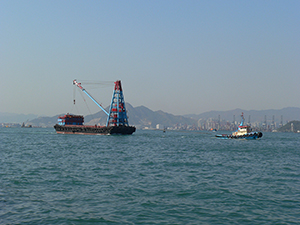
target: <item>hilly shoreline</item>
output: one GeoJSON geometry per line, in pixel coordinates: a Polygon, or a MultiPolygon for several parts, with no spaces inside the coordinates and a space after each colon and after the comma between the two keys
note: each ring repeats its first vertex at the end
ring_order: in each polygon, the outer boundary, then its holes
{"type": "MultiPolygon", "coordinates": [[[[144,106],[133,107],[130,103],[126,103],[127,110],[130,124],[135,126],[139,129],[156,128],[158,124],[161,127],[196,127],[204,121],[215,121],[215,123],[223,121],[233,122],[234,119],[237,123],[240,119],[241,112],[243,112],[245,116],[245,121],[249,123],[262,123],[266,122],[269,124],[273,123],[278,125],[282,122],[283,125],[288,123],[290,121],[300,121],[300,108],[294,107],[289,107],[278,110],[245,110],[237,108],[237,109],[226,111],[211,111],[198,114],[179,115],[175,115],[158,110],[159,111],[154,111],[144,106]]],[[[0,113],[0,123],[22,123],[24,122],[33,126],[42,127],[52,127],[57,123],[57,119],[61,114],[49,117],[48,116],[38,117],[32,114],[28,115],[20,114],[8,114],[0,113]]],[[[85,124],[90,125],[105,125],[106,123],[107,117],[105,113],[101,111],[85,116],[85,124]]],[[[107,106],[106,110],[108,110],[107,106]]]]}

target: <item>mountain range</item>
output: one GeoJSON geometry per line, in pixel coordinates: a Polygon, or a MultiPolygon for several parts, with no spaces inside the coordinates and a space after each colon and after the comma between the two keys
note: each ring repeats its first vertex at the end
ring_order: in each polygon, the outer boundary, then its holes
{"type": "MultiPolygon", "coordinates": [[[[126,108],[128,112],[128,119],[130,124],[137,126],[143,126],[154,127],[158,124],[160,124],[166,126],[172,126],[175,124],[184,124],[191,125],[197,122],[193,119],[184,117],[185,116],[175,116],[171,114],[167,113],[164,112],[160,110],[158,111],[153,111],[148,108],[144,106],[133,107],[130,103],[126,103],[126,108]]],[[[91,124],[91,125],[100,123],[102,125],[106,124],[107,115],[103,112],[102,111],[92,115],[86,116],[85,120],[87,124],[91,124]]],[[[108,107],[106,110],[109,111],[108,107]]]]}
{"type": "Polygon", "coordinates": [[[38,115],[32,114],[22,114],[14,113],[0,112],[0,123],[22,123],[33,119],[38,117],[38,115]]]}
{"type": "MultiPolygon", "coordinates": [[[[211,111],[198,114],[190,114],[182,116],[176,116],[172,114],[164,112],[160,110],[154,111],[144,106],[133,107],[130,103],[126,103],[129,120],[130,125],[134,125],[138,128],[146,127],[155,128],[157,124],[164,126],[173,126],[177,124],[186,125],[196,125],[199,119],[206,120],[211,118],[214,120],[218,120],[220,115],[220,120],[233,121],[234,117],[236,121],[240,121],[239,117],[243,111],[246,121],[248,122],[250,116],[251,123],[256,122],[263,122],[267,118],[267,123],[271,123],[274,115],[274,122],[279,123],[281,122],[281,115],[283,118],[283,124],[293,120],[300,120],[300,108],[294,107],[290,107],[277,110],[249,110],[237,109],[226,111],[211,111]]],[[[43,117],[33,118],[37,115],[7,114],[0,113],[0,122],[12,122],[21,123],[29,120],[28,124],[35,126],[51,127],[57,123],[57,117],[64,114],[56,115],[52,117],[43,117]]],[[[100,111],[97,113],[85,116],[85,124],[90,125],[98,124],[102,125],[106,125],[107,116],[104,112],[100,111]]],[[[109,110],[107,106],[106,110],[109,110]]]]}
{"type": "MultiPolygon", "coordinates": [[[[133,107],[130,103],[126,103],[127,114],[128,116],[129,124],[137,127],[138,128],[145,128],[143,127],[155,128],[158,123],[164,126],[173,126],[174,124],[191,125],[198,123],[196,120],[182,116],[176,116],[169,113],[166,113],[160,110],[158,111],[153,111],[148,108],[144,106],[133,107]]],[[[107,115],[102,111],[97,112],[97,113],[85,116],[84,120],[86,125],[93,125],[97,124],[106,125],[107,115]]],[[[50,127],[56,124],[58,116],[62,115],[62,114],[51,117],[40,117],[29,121],[29,124],[36,126],[50,127]]],[[[108,107],[104,110],[109,111],[108,107]]]]}

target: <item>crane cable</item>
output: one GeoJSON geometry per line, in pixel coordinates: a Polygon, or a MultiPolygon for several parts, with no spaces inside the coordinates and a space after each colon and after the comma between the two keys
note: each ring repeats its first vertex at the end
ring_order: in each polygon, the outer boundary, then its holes
{"type": "Polygon", "coordinates": [[[74,87],[73,90],[73,102],[71,112],[75,112],[74,111],[78,114],[79,114],[79,111],[77,105],[75,104],[76,102],[76,87],[74,87]]]}
{"type": "Polygon", "coordinates": [[[75,105],[76,93],[75,87],[76,88],[74,85],[73,90],[73,105],[75,105]]]}
{"type": "Polygon", "coordinates": [[[82,92],[81,91],[79,92],[83,99],[90,114],[92,114],[90,109],[84,97],[82,92]]]}

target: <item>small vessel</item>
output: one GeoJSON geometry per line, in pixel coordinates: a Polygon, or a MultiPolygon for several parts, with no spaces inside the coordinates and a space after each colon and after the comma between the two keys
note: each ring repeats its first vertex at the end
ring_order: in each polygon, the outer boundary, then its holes
{"type": "Polygon", "coordinates": [[[21,126],[23,128],[32,128],[32,125],[25,125],[24,121],[21,126]]]}
{"type": "Polygon", "coordinates": [[[120,80],[116,81],[111,104],[109,112],[108,112],[81,86],[82,85],[75,80],[74,79],[73,84],[80,88],[85,94],[95,102],[97,106],[101,108],[103,112],[107,114],[108,118],[107,121],[106,126],[98,126],[96,125],[92,126],[84,125],[84,117],[81,115],[66,114],[66,115],[58,117],[58,123],[54,127],[57,133],[62,134],[84,134],[97,135],[120,134],[131,134],[137,130],[134,126],[129,126],[128,121],[127,113],[120,80]]]}
{"type": "Polygon", "coordinates": [[[264,135],[260,132],[253,132],[250,126],[246,125],[244,125],[244,117],[242,112],[241,118],[241,122],[236,131],[234,132],[230,135],[223,134],[219,135],[214,135],[218,138],[225,139],[257,139],[262,137],[264,135]]]}

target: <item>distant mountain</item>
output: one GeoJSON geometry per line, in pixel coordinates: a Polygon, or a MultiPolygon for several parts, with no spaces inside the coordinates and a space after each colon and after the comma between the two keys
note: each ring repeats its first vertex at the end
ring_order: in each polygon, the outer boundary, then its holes
{"type": "Polygon", "coordinates": [[[236,121],[240,121],[240,116],[243,111],[246,122],[248,122],[249,118],[249,114],[250,116],[250,122],[263,122],[265,119],[265,115],[269,124],[272,120],[274,115],[274,121],[278,123],[282,122],[281,121],[281,116],[283,116],[283,121],[284,125],[287,121],[296,120],[300,120],[300,108],[296,107],[289,107],[278,110],[272,110],[274,109],[266,110],[245,110],[237,108],[237,109],[226,111],[211,111],[203,113],[197,115],[195,114],[189,114],[184,116],[190,118],[197,120],[201,119],[205,120],[211,118],[218,119],[219,114],[220,115],[220,119],[223,120],[229,121],[233,121],[233,117],[235,114],[235,119],[236,121]]]}
{"type": "MultiPolygon", "coordinates": [[[[138,127],[148,126],[154,128],[157,124],[161,124],[163,126],[172,126],[176,124],[183,124],[192,125],[197,123],[194,119],[187,118],[183,116],[175,116],[171,114],[160,111],[162,110],[157,111],[153,111],[148,108],[144,106],[133,107],[130,103],[126,103],[126,106],[129,123],[130,125],[134,125],[138,127]]],[[[85,124],[93,125],[96,124],[105,125],[107,120],[107,115],[102,111],[85,117],[85,124]]],[[[108,107],[105,109],[108,111],[108,107]]]]}
{"type": "Polygon", "coordinates": [[[0,112],[0,123],[21,123],[25,122],[29,120],[31,120],[38,117],[38,115],[30,114],[22,114],[12,113],[0,112]]]}
{"type": "Polygon", "coordinates": [[[300,121],[290,121],[290,122],[280,128],[277,129],[277,131],[282,132],[295,132],[300,131],[300,121]]]}
{"type": "MultiPolygon", "coordinates": [[[[129,118],[129,124],[134,125],[139,128],[146,127],[155,128],[157,124],[161,124],[163,126],[172,126],[177,124],[188,125],[192,125],[198,123],[194,119],[183,117],[185,116],[177,116],[161,111],[162,110],[157,111],[153,111],[148,108],[144,106],[133,107],[130,103],[126,103],[127,114],[129,118]]],[[[94,125],[96,124],[105,125],[107,120],[107,115],[102,111],[97,112],[97,113],[85,116],[84,120],[86,125],[94,125]]],[[[41,117],[31,120],[30,124],[34,126],[45,126],[49,127],[54,126],[57,122],[57,118],[61,115],[57,115],[53,117],[41,117]]],[[[106,108],[107,112],[109,109],[107,106],[106,108]]]]}
{"type": "Polygon", "coordinates": [[[185,116],[176,116],[172,114],[161,111],[161,110],[157,111],[153,111],[148,108],[144,106],[133,107],[129,104],[126,105],[128,112],[130,124],[131,123],[138,125],[151,125],[151,127],[155,127],[158,123],[164,126],[172,126],[176,124],[183,124],[192,125],[197,123],[194,119],[183,117],[185,116]]]}
{"type": "MultiPolygon", "coordinates": [[[[300,120],[300,108],[294,107],[290,107],[277,110],[249,110],[237,109],[226,111],[212,111],[199,114],[191,114],[183,116],[176,116],[172,114],[161,111],[154,111],[144,106],[133,107],[130,103],[126,103],[126,107],[129,119],[129,124],[137,126],[138,128],[145,127],[150,127],[155,128],[157,124],[161,124],[163,126],[173,126],[177,124],[186,125],[191,125],[196,124],[199,119],[206,120],[210,118],[217,120],[219,115],[221,120],[232,121],[235,114],[235,120],[240,122],[240,116],[243,111],[247,123],[250,115],[250,122],[264,122],[265,116],[267,117],[267,123],[271,123],[273,115],[276,123],[279,124],[281,121],[281,116],[283,116],[283,124],[285,124],[289,121],[296,120],[300,120]]],[[[26,122],[30,117],[34,117],[27,123],[35,126],[45,126],[50,127],[56,124],[57,122],[58,115],[51,117],[43,117],[33,118],[37,115],[31,115],[15,114],[15,119],[3,119],[2,122],[15,122],[19,123],[26,122]]],[[[97,113],[85,116],[85,124],[90,125],[100,124],[101,125],[105,125],[107,120],[107,115],[102,111],[97,112],[97,113]]],[[[5,115],[0,113],[0,120],[5,115]]],[[[109,109],[107,106],[106,108],[107,112],[109,109]]]]}
{"type": "Polygon", "coordinates": [[[49,127],[53,127],[57,122],[58,117],[64,114],[60,114],[52,117],[39,117],[35,119],[29,121],[28,124],[32,125],[32,126],[49,127]]]}

